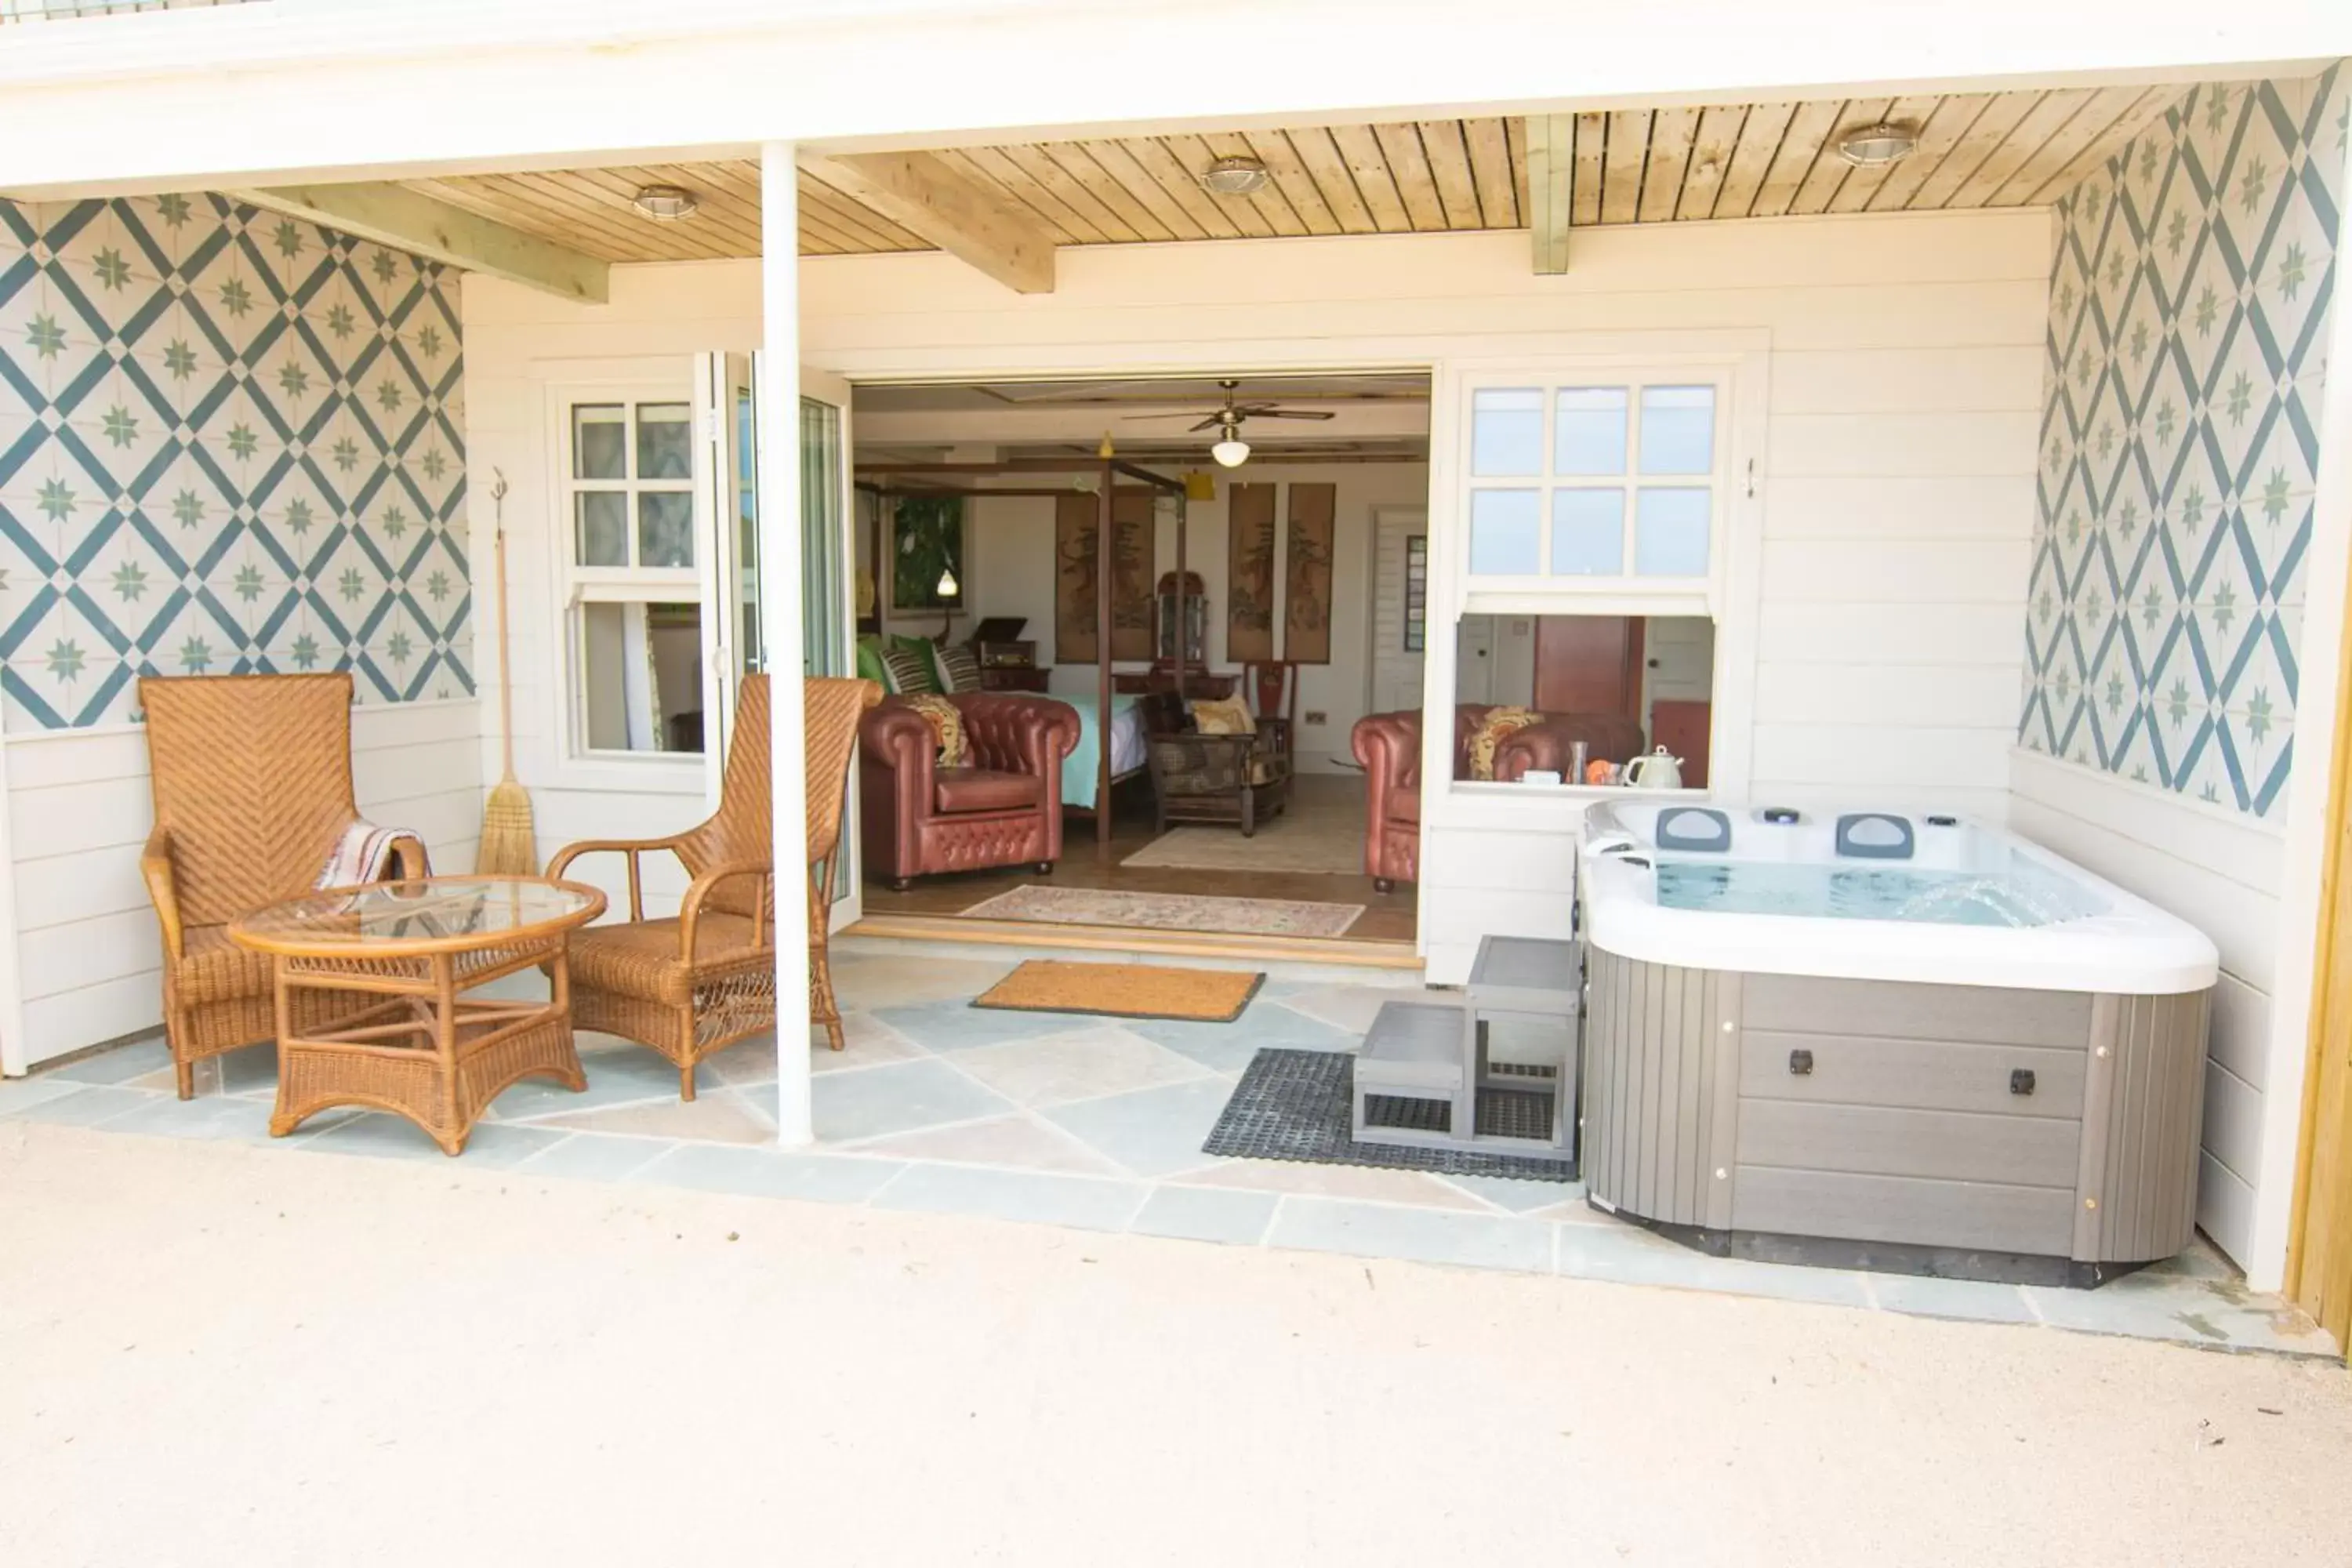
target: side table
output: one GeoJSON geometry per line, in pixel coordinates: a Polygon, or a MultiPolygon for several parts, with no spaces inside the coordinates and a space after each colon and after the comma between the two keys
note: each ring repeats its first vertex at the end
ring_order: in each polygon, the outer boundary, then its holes
{"type": "Polygon", "coordinates": [[[283,1137],[317,1111],[336,1105],[361,1105],[398,1114],[416,1123],[449,1155],[460,1153],[477,1120],[495,1096],[523,1076],[542,1075],[580,1091],[586,1082],[573,1045],[565,952],[567,933],[601,914],[606,899],[592,887],[536,878],[467,876],[331,890],[269,907],[231,923],[231,940],[273,959],[279,1083],[269,1131],[283,1137]],[[292,994],[304,990],[353,993],[383,999],[310,1034],[296,1034],[292,994]],[[467,994],[505,976],[544,965],[552,992],[548,1002],[467,999],[467,994]]]}

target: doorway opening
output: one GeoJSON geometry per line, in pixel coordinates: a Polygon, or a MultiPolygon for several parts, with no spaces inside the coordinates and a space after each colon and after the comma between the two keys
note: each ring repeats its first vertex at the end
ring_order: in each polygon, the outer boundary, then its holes
{"type": "Polygon", "coordinates": [[[854,550],[858,668],[893,694],[885,710],[961,708],[973,743],[949,762],[943,721],[896,756],[869,742],[859,766],[865,932],[1129,948],[1143,934],[1199,951],[1304,943],[1355,962],[1415,963],[1416,893],[1377,878],[1367,847],[1379,840],[1355,731],[1378,712],[1419,724],[1426,603],[1430,380],[1424,374],[1327,374],[856,385],[853,397],[854,550]],[[1004,737],[1046,723],[1073,741],[1045,782],[1004,737]]]}

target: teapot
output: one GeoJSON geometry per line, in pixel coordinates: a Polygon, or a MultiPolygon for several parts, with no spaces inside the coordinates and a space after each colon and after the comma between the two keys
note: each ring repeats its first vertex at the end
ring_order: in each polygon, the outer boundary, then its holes
{"type": "Polygon", "coordinates": [[[1682,759],[1671,755],[1662,744],[1652,752],[1636,756],[1627,763],[1624,772],[1624,783],[1631,787],[1649,789],[1675,790],[1683,787],[1680,769],[1682,759]]]}

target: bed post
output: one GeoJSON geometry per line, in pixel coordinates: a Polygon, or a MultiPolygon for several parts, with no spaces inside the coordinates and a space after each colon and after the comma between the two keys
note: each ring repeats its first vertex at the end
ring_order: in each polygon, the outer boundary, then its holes
{"type": "Polygon", "coordinates": [[[1107,433],[1098,450],[1102,461],[1098,503],[1097,563],[1097,696],[1096,834],[1098,848],[1107,849],[1111,840],[1112,634],[1111,584],[1116,566],[1113,516],[1113,495],[1116,479],[1112,442],[1107,433]]]}

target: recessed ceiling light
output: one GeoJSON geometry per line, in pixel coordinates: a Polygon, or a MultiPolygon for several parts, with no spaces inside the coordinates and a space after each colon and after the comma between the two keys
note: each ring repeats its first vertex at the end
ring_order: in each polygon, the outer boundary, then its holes
{"type": "Polygon", "coordinates": [[[1267,184],[1268,173],[1263,162],[1251,156],[1228,156],[1216,159],[1199,180],[1205,189],[1221,195],[1247,196],[1260,190],[1267,184]]]}
{"type": "Polygon", "coordinates": [[[1840,156],[1853,165],[1868,168],[1889,165],[1913,153],[1918,142],[1916,130],[1909,125],[1881,121],[1843,134],[1836,146],[1840,156]]]}
{"type": "Polygon", "coordinates": [[[690,191],[676,185],[654,184],[640,188],[634,196],[633,205],[643,214],[656,220],[673,221],[688,217],[698,209],[698,200],[690,191]]]}

